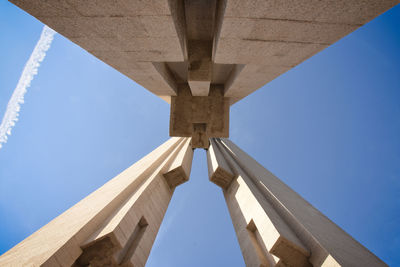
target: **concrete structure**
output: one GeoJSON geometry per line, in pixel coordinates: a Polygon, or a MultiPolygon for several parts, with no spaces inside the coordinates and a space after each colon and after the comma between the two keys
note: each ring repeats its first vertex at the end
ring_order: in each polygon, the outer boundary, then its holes
{"type": "Polygon", "coordinates": [[[53,29],[117,70],[126,75],[153,93],[171,103],[171,136],[192,136],[194,147],[208,147],[208,137],[228,137],[229,109],[225,106],[236,102],[379,15],[400,2],[397,0],[297,0],[145,0],[84,0],[9,0],[53,29]],[[213,92],[215,87],[221,88],[223,98],[213,92]],[[219,106],[210,113],[208,108],[212,102],[219,106]],[[212,119],[208,120],[198,118],[205,118],[211,114],[212,119]],[[186,115],[182,110],[193,110],[186,115]],[[187,93],[197,98],[188,98],[187,93]]]}
{"type": "Polygon", "coordinates": [[[176,186],[187,181],[190,173],[193,153],[190,144],[190,138],[172,138],[100,188],[37,231],[0,257],[0,266],[102,266],[144,266],[173,193],[176,186]]]}
{"type": "Polygon", "coordinates": [[[207,153],[211,180],[222,188],[229,208],[246,264],[252,266],[380,266],[385,264],[227,139],[209,139],[229,136],[229,107],[233,104],[397,4],[398,0],[143,0],[9,0],[73,42],[171,104],[170,135],[182,138],[173,138],[0,257],[0,266],[144,266],[175,187],[189,179],[193,148],[209,148],[207,153]]]}
{"type": "Polygon", "coordinates": [[[210,180],[222,188],[244,258],[246,266],[365,266],[387,266],[383,262],[321,213],[305,200],[239,148],[228,139],[211,139],[211,144],[207,154],[208,167],[210,180]]]}

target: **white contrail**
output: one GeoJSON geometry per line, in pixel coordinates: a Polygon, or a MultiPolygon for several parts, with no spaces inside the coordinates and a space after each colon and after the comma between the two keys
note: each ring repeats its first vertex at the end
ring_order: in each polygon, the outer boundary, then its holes
{"type": "Polygon", "coordinates": [[[12,128],[18,120],[19,113],[21,104],[24,103],[24,96],[34,77],[38,72],[38,68],[45,57],[47,51],[50,47],[52,41],[56,32],[48,27],[44,26],[39,40],[36,45],[33,51],[24,68],[17,85],[8,103],[7,108],[0,126],[0,148],[2,147],[2,143],[6,143],[7,141],[8,135],[11,135],[11,130],[12,128]]]}

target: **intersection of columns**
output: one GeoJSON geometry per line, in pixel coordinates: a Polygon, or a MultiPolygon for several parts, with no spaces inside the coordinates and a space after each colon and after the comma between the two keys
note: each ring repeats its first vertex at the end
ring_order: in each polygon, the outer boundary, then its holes
{"type": "MultiPolygon", "coordinates": [[[[0,266],[92,266],[145,266],[149,254],[176,186],[188,181],[192,164],[193,152],[190,138],[171,138],[149,154],[11,249],[0,257],[0,266]]],[[[386,266],[381,260],[355,240],[228,139],[209,139],[210,146],[207,152],[207,158],[210,181],[221,187],[229,210],[246,265],[251,266],[293,266],[297,267],[316,266],[386,266]]]]}

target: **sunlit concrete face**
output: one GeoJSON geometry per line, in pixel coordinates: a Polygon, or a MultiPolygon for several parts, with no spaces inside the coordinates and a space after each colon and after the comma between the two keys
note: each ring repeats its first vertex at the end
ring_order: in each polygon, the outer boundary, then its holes
{"type": "Polygon", "coordinates": [[[213,137],[228,137],[229,118],[225,111],[223,115],[214,113],[226,109],[227,102],[231,105],[338,40],[398,3],[399,0],[334,1],[324,0],[320,1],[310,0],[301,1],[275,0],[153,0],[146,1],[132,0],[101,1],[97,0],[55,0],[51,1],[39,0],[9,0],[103,61],[129,77],[153,93],[172,104],[171,111],[171,136],[193,136],[193,148],[200,147],[207,148],[208,144],[207,139],[213,137]],[[213,105],[201,104],[212,100],[196,100],[192,98],[185,100],[193,103],[184,103],[184,108],[175,104],[183,102],[170,97],[182,97],[179,93],[181,87],[189,87],[192,97],[209,97],[214,86],[222,88],[224,100],[219,103],[222,107],[212,110],[213,105]],[[178,110],[187,110],[190,105],[193,114],[209,114],[218,125],[228,125],[226,128],[214,127],[214,123],[206,122],[196,123],[185,114],[178,114],[178,110]],[[177,126],[175,120],[190,124],[190,134],[185,125],[177,126]]]}
{"type": "Polygon", "coordinates": [[[172,138],[88,196],[4,254],[0,258],[0,266],[131,266],[144,266],[151,249],[175,188],[189,179],[193,155],[193,151],[190,145],[190,138],[172,138]]]}
{"type": "Polygon", "coordinates": [[[208,165],[210,180],[221,187],[230,213],[246,265],[251,266],[387,266],[383,262],[320,212],[228,139],[211,139],[210,147],[207,152],[208,165]]]}

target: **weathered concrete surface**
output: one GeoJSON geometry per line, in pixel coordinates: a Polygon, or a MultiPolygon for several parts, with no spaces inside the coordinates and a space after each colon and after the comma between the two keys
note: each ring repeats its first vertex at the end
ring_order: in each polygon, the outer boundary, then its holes
{"type": "Polygon", "coordinates": [[[399,3],[399,0],[358,0],[354,1],[342,0],[306,0],[302,1],[282,0],[153,0],[146,1],[132,0],[115,0],[111,1],[93,0],[9,0],[97,57],[134,80],[155,94],[168,101],[170,96],[176,96],[176,82],[182,78],[184,82],[189,83],[194,96],[207,96],[210,84],[221,84],[225,86],[226,96],[234,103],[270,81],[399,3]],[[152,63],[187,62],[185,74],[167,65],[160,71],[152,63]],[[232,72],[233,65],[244,64],[242,72],[232,72]],[[221,76],[222,71],[227,74],[221,76]]]}
{"type": "Polygon", "coordinates": [[[190,138],[172,138],[97,190],[14,247],[0,257],[0,266],[140,266],[144,266],[176,185],[188,180],[190,172],[193,152],[190,146],[190,138]]]}
{"type": "Polygon", "coordinates": [[[400,2],[396,0],[389,0],[377,1],[373,0],[359,1],[337,0],[339,1],[319,0],[294,1],[288,0],[254,0],[250,1],[228,0],[226,6],[223,22],[215,58],[215,63],[245,64],[243,71],[236,78],[232,85],[226,89],[225,97],[231,97],[233,102],[239,100],[293,67],[297,65],[374,18],[400,2]]]}
{"type": "Polygon", "coordinates": [[[207,151],[207,158],[208,172],[211,183],[212,182],[224,189],[228,188],[230,184],[235,177],[235,175],[225,158],[224,154],[221,151],[217,146],[214,139],[210,139],[210,145],[207,151]]]}
{"type": "Polygon", "coordinates": [[[175,28],[168,1],[158,1],[154,0],[144,1],[118,1],[90,0],[86,1],[72,0],[55,0],[51,1],[37,0],[20,1],[11,1],[55,30],[103,61],[134,80],[141,85],[157,95],[174,95],[176,91],[168,85],[151,62],[180,61],[184,60],[179,38],[175,28]]]}
{"type": "Polygon", "coordinates": [[[207,152],[210,180],[221,186],[233,223],[245,261],[247,266],[312,266],[351,266],[387,266],[383,262],[291,189],[234,144],[227,139],[210,139],[211,145],[207,152]],[[218,172],[222,172],[230,179],[229,184],[218,178],[218,172]]]}
{"type": "Polygon", "coordinates": [[[223,87],[213,86],[211,88],[208,96],[192,96],[190,89],[187,85],[179,86],[178,96],[173,96],[171,100],[170,132],[170,136],[181,136],[192,137],[192,148],[208,148],[209,144],[209,137],[229,137],[229,99],[223,97],[223,87]]]}

